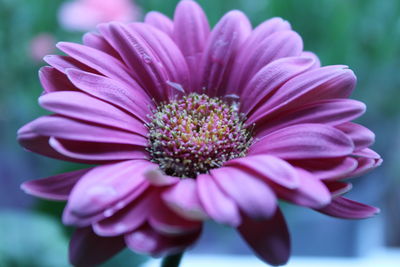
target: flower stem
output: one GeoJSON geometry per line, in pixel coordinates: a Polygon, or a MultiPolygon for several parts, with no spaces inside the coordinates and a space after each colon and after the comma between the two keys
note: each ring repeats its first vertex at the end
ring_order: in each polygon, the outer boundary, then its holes
{"type": "Polygon", "coordinates": [[[183,252],[180,253],[171,255],[165,257],[162,261],[161,267],[179,267],[179,265],[181,261],[183,254],[183,252]]]}

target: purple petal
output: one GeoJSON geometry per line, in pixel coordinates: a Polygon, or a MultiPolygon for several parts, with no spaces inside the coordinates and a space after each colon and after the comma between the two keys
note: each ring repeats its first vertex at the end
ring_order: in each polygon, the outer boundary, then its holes
{"type": "Polygon", "coordinates": [[[263,124],[263,117],[252,117],[248,119],[248,124],[254,123],[262,125],[262,126],[256,128],[257,135],[262,136],[267,133],[275,131],[278,129],[293,125],[305,123],[317,123],[334,126],[354,119],[362,115],[366,111],[366,106],[361,102],[349,99],[332,99],[326,100],[318,101],[302,107],[291,112],[284,114],[278,118],[270,120],[266,123],[263,124]]]}
{"type": "Polygon", "coordinates": [[[319,58],[315,53],[308,51],[304,51],[301,53],[301,57],[305,57],[309,58],[313,60],[314,64],[312,67],[313,69],[318,68],[322,67],[321,66],[321,63],[319,58]]]}
{"type": "Polygon", "coordinates": [[[199,198],[197,191],[197,185],[195,180],[189,178],[183,179],[162,194],[162,198],[169,208],[170,208],[178,214],[183,217],[190,220],[199,220],[201,221],[207,219],[207,215],[204,210],[199,198]]]}
{"type": "Polygon", "coordinates": [[[83,39],[83,44],[86,46],[99,50],[116,58],[121,61],[121,59],[117,51],[101,36],[95,33],[91,32],[84,34],[83,39]]]}
{"type": "Polygon", "coordinates": [[[275,266],[286,264],[289,258],[291,249],[289,232],[284,218],[280,210],[278,209],[273,217],[267,220],[258,221],[247,217],[238,229],[241,236],[254,251],[259,258],[268,263],[275,266]]]}
{"type": "Polygon", "coordinates": [[[180,178],[166,175],[159,169],[151,169],[144,173],[144,175],[145,177],[150,184],[154,186],[169,186],[178,183],[180,180],[180,178]]]}
{"type": "Polygon", "coordinates": [[[147,115],[151,113],[151,109],[154,105],[151,100],[139,85],[133,82],[131,84],[129,88],[124,84],[117,81],[103,76],[90,73],[74,69],[67,69],[66,73],[69,79],[76,87],[85,92],[104,101],[111,103],[129,112],[139,119],[143,122],[147,122],[149,119],[147,115]]]}
{"type": "Polygon", "coordinates": [[[364,149],[353,152],[353,154],[352,155],[356,157],[369,158],[378,160],[381,159],[381,156],[377,153],[371,149],[367,148],[364,148],[364,149]]]}
{"type": "Polygon", "coordinates": [[[62,73],[65,73],[65,70],[69,68],[81,69],[82,70],[91,72],[95,73],[99,73],[96,70],[78,61],[73,58],[68,56],[52,55],[48,55],[43,58],[44,61],[53,67],[57,70],[62,73]]]}
{"type": "Polygon", "coordinates": [[[250,23],[245,15],[238,11],[231,11],[221,18],[221,19],[214,28],[209,39],[202,58],[200,70],[201,75],[199,75],[201,84],[197,89],[200,90],[204,87],[209,96],[218,96],[223,95],[227,85],[227,81],[231,71],[233,62],[240,46],[245,39],[247,38],[251,31],[251,27],[250,23]]]}
{"type": "Polygon", "coordinates": [[[364,126],[354,123],[350,122],[346,122],[346,123],[336,126],[338,127],[335,127],[342,131],[348,136],[352,139],[355,145],[355,150],[361,150],[370,146],[374,143],[375,139],[375,134],[364,126]]]}
{"type": "Polygon", "coordinates": [[[381,211],[377,208],[360,203],[343,197],[338,197],[333,199],[331,203],[327,206],[323,208],[318,210],[319,212],[335,217],[347,219],[362,219],[371,217],[375,215],[381,211]]]}
{"type": "Polygon", "coordinates": [[[147,128],[140,121],[114,106],[100,100],[79,92],[70,92],[64,91],[62,92],[56,92],[44,95],[39,98],[40,105],[46,109],[62,115],[77,119],[101,124],[106,126],[115,127],[145,136],[147,136],[147,128]]]}
{"type": "MultiPolygon", "coordinates": [[[[313,64],[312,59],[297,57],[291,57],[279,59],[265,66],[253,76],[245,88],[244,86],[241,94],[242,98],[241,107],[244,113],[249,113],[259,104],[264,102],[283,84],[292,78],[310,69],[313,64]]],[[[250,116],[248,121],[252,121],[252,116],[250,116]]]]}
{"type": "Polygon", "coordinates": [[[201,7],[194,1],[181,1],[175,9],[174,22],[173,39],[183,54],[189,67],[191,77],[196,77],[198,70],[198,62],[200,62],[202,54],[205,48],[208,37],[210,32],[210,28],[205,14],[201,7]]]}
{"type": "Polygon", "coordinates": [[[200,235],[201,231],[197,231],[194,233],[187,234],[175,236],[162,235],[158,233],[149,226],[143,226],[143,227],[129,234],[125,235],[125,241],[128,247],[135,252],[149,254],[153,256],[160,257],[167,255],[175,254],[181,252],[191,245],[197,240],[200,235]]]}
{"type": "Polygon", "coordinates": [[[353,184],[349,183],[334,181],[330,181],[325,183],[329,191],[331,192],[332,198],[335,198],[342,195],[346,193],[352,189],[352,185],[353,184]]]}
{"type": "Polygon", "coordinates": [[[266,183],[244,170],[236,167],[223,167],[221,168],[210,170],[211,175],[222,191],[223,191],[235,201],[242,211],[252,218],[259,219],[263,219],[271,217],[274,214],[277,207],[277,201],[275,195],[266,183]]]}
{"type": "Polygon", "coordinates": [[[45,178],[25,182],[21,185],[21,189],[26,193],[39,197],[52,200],[59,200],[64,201],[68,200],[71,191],[75,185],[80,179],[83,176],[92,169],[82,169],[84,170],[79,170],[65,173],[45,178]]]}
{"type": "Polygon", "coordinates": [[[381,165],[383,161],[382,159],[365,158],[361,157],[359,158],[357,158],[358,165],[356,169],[355,170],[344,177],[340,177],[343,178],[354,178],[365,174],[381,165]]]}
{"type": "Polygon", "coordinates": [[[145,17],[144,22],[162,31],[168,35],[168,36],[172,36],[173,28],[173,24],[172,20],[163,14],[159,12],[155,11],[152,11],[147,13],[145,17]]]}
{"type": "Polygon", "coordinates": [[[324,183],[314,177],[309,173],[301,169],[297,169],[299,177],[300,184],[296,189],[292,190],[283,187],[277,186],[274,187],[274,191],[278,194],[279,198],[283,199],[302,206],[313,208],[320,208],[329,204],[331,200],[331,194],[324,183]]]}
{"type": "Polygon", "coordinates": [[[45,66],[46,67],[42,67],[39,71],[39,78],[42,86],[45,92],[47,93],[59,91],[74,91],[78,89],[70,82],[66,76],[66,75],[54,68],[53,67],[45,66]]]}
{"type": "Polygon", "coordinates": [[[320,124],[300,124],[281,129],[265,136],[251,146],[249,151],[249,155],[262,153],[269,154],[285,159],[327,158],[338,157],[349,155],[353,151],[354,146],[351,140],[342,132],[332,127],[320,124]]]}
{"type": "Polygon", "coordinates": [[[290,164],[283,160],[273,156],[261,154],[262,155],[245,156],[247,157],[233,159],[225,163],[226,166],[239,166],[242,168],[247,168],[255,172],[259,175],[266,179],[285,187],[292,189],[296,188],[299,183],[297,173],[296,171],[290,164]]]}
{"type": "Polygon", "coordinates": [[[196,178],[198,186],[198,192],[200,200],[204,207],[208,215],[215,221],[222,224],[226,224],[231,226],[236,227],[241,224],[241,216],[238,208],[235,202],[222,191],[217,185],[210,175],[206,174],[202,174],[196,178]]]}
{"type": "Polygon", "coordinates": [[[106,238],[98,236],[92,231],[91,227],[84,228],[78,228],[74,233],[70,242],[69,251],[69,259],[71,264],[75,266],[94,266],[102,263],[106,261],[122,250],[125,246],[124,240],[122,236],[109,238],[106,238]]]}

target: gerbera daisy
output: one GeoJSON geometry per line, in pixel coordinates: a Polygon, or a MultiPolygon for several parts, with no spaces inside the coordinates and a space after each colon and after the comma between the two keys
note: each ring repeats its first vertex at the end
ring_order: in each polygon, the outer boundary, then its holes
{"type": "Polygon", "coordinates": [[[126,246],[136,252],[162,256],[181,253],[199,238],[203,222],[209,219],[236,228],[242,237],[261,259],[273,265],[285,264],[290,254],[290,242],[288,230],[278,204],[278,198],[331,215],[344,218],[364,218],[374,215],[378,209],[342,197],[352,186],[340,180],[360,175],[381,164],[381,157],[368,147],[374,142],[374,134],[366,128],[351,121],[364,113],[365,105],[358,101],[348,99],[356,84],[355,74],[345,66],[322,66],[313,53],[303,51],[302,38],[281,18],[271,18],[253,29],[247,17],[240,11],[227,12],[211,31],[205,15],[196,2],[184,0],[178,4],[173,21],[158,12],[150,12],[143,23],[110,23],[98,25],[98,33],[86,33],[81,44],[63,42],[56,46],[67,55],[55,55],[44,57],[48,65],[39,70],[44,92],[39,99],[40,105],[55,114],[38,118],[21,128],[18,133],[18,140],[27,150],[58,159],[96,165],[89,168],[24,183],[22,187],[27,193],[48,199],[68,201],[63,216],[63,223],[77,227],[70,244],[70,260],[74,265],[97,264],[108,259],[126,246]]]}

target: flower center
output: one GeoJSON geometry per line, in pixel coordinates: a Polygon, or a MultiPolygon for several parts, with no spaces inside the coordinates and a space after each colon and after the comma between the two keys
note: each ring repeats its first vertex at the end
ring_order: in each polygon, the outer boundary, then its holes
{"type": "Polygon", "coordinates": [[[224,162],[234,158],[245,156],[248,149],[253,140],[250,131],[244,127],[245,115],[238,112],[238,103],[228,103],[219,98],[215,97],[212,98],[202,94],[193,93],[178,100],[174,100],[167,103],[161,103],[153,112],[151,122],[147,124],[149,131],[149,145],[147,149],[151,156],[151,161],[157,163],[165,174],[184,178],[188,177],[193,178],[202,173],[206,173],[211,169],[220,167],[224,162]]]}

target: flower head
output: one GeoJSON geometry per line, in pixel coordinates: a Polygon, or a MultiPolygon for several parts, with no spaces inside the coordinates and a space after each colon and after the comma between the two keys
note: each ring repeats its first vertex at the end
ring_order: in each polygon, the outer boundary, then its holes
{"type": "Polygon", "coordinates": [[[381,164],[381,157],[368,147],[374,142],[374,134],[366,128],[351,121],[364,113],[365,104],[348,98],[357,83],[354,73],[345,66],[321,66],[316,55],[303,51],[302,39],[285,20],[272,18],[253,29],[245,15],[238,11],[228,12],[211,31],[205,15],[196,2],[185,0],[178,4],[173,21],[158,12],[150,12],[143,23],[111,23],[98,25],[98,33],[87,33],[83,39],[83,44],[59,43],[58,47],[66,56],[53,55],[44,58],[49,65],[39,70],[44,92],[38,102],[54,114],[36,119],[20,129],[18,133],[19,142],[28,150],[54,158],[97,165],[89,168],[24,183],[23,188],[26,192],[44,198],[68,201],[63,216],[63,223],[78,227],[71,241],[70,254],[73,264],[94,264],[104,261],[126,246],[135,251],[158,256],[183,251],[199,237],[204,220],[210,219],[236,228],[243,238],[261,259],[274,265],[284,264],[290,256],[289,233],[277,200],[282,199],[333,216],[345,218],[365,218],[377,213],[377,209],[342,197],[352,186],[341,179],[358,176],[381,164]]]}

